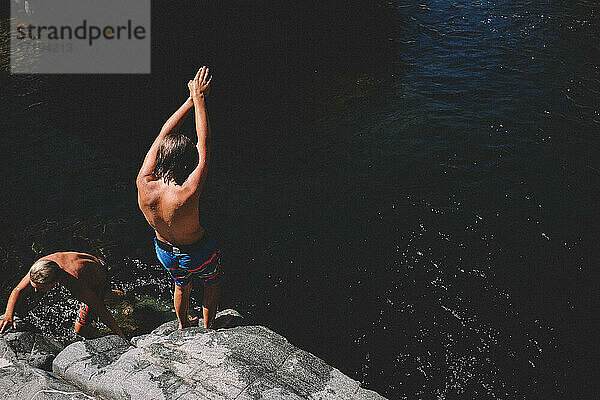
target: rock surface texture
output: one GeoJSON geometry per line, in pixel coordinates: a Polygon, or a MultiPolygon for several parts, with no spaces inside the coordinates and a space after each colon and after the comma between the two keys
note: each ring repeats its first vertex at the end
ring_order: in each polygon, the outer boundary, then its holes
{"type": "Polygon", "coordinates": [[[86,394],[80,389],[48,371],[51,369],[53,359],[61,350],[60,345],[38,333],[28,332],[9,332],[0,336],[0,398],[4,400],[47,400],[51,399],[56,400],[69,399],[73,400],[88,399],[96,399],[92,395],[86,394]]]}
{"type": "Polygon", "coordinates": [[[198,327],[179,330],[175,320],[157,327],[152,333],[134,338],[130,344],[115,335],[73,343],[58,354],[53,363],[53,374],[22,364],[13,364],[0,368],[0,394],[10,394],[9,386],[18,387],[21,395],[7,398],[32,399],[96,399],[133,400],[192,399],[384,399],[376,393],[362,388],[359,384],[315,356],[292,345],[283,337],[262,326],[238,326],[215,330],[208,330],[198,327]],[[15,376],[20,373],[24,379],[19,383],[15,376]],[[4,384],[7,376],[12,383],[4,384]]]}
{"type": "Polygon", "coordinates": [[[56,355],[62,350],[62,346],[58,343],[46,337],[39,333],[29,332],[9,332],[0,336],[0,368],[18,363],[25,363],[33,367],[51,371],[52,367],[52,362],[56,355]]]}
{"type": "Polygon", "coordinates": [[[0,397],[5,400],[88,400],[96,398],[49,372],[36,368],[30,366],[26,364],[19,363],[0,368],[0,397]]]}

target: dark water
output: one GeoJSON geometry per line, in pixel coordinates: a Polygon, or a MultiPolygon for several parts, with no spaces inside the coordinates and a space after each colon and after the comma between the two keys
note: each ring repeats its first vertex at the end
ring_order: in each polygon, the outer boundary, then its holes
{"type": "MultiPolygon", "coordinates": [[[[211,65],[215,78],[209,106],[214,135],[213,162],[201,204],[203,223],[224,246],[227,281],[222,306],[238,308],[251,322],[268,326],[388,398],[468,399],[598,398],[594,395],[598,291],[600,150],[600,5],[581,0],[532,2],[490,1],[368,2],[268,5],[200,5],[195,9],[156,4],[153,10],[152,76],[2,76],[0,162],[3,177],[0,248],[3,299],[35,257],[55,250],[80,249],[108,257],[113,267],[113,284],[151,304],[154,297],[169,311],[170,283],[151,251],[152,234],[137,209],[134,180],[142,158],[164,120],[186,99],[186,82],[200,64],[211,65]]],[[[67,304],[65,293],[53,293],[31,317],[40,328],[68,339],[74,302],[67,304]]],[[[143,313],[136,320],[160,322],[166,313],[143,313]]],[[[183,127],[193,135],[193,123],[183,127]]]]}

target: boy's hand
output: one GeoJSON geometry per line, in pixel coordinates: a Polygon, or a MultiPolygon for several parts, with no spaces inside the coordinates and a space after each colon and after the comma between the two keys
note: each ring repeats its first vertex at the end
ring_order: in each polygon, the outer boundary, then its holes
{"type": "Polygon", "coordinates": [[[16,321],[13,320],[12,316],[4,316],[0,322],[0,333],[4,333],[4,331],[12,325],[12,327],[16,329],[16,321]]]}
{"type": "Polygon", "coordinates": [[[197,73],[194,79],[188,82],[188,87],[190,91],[190,95],[193,99],[198,97],[201,95],[208,95],[210,88],[210,83],[212,79],[212,76],[209,77],[209,67],[203,66],[197,73]]]}

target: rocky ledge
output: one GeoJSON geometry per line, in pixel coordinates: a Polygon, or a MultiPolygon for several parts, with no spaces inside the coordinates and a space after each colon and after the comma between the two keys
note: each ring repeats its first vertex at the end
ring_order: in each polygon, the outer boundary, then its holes
{"type": "MultiPolygon", "coordinates": [[[[343,374],[317,357],[292,345],[282,336],[262,326],[234,326],[226,329],[210,330],[197,327],[178,330],[175,320],[158,327],[149,334],[133,338],[130,344],[115,335],[73,343],[58,353],[52,363],[52,373],[43,369],[48,367],[48,359],[58,352],[54,343],[37,334],[23,332],[0,336],[0,397],[7,399],[144,399],[377,399],[384,399],[375,392],[361,388],[359,383],[343,374]],[[37,348],[43,349],[36,357],[37,348]]],[[[232,309],[220,313],[236,313],[232,309]]]]}

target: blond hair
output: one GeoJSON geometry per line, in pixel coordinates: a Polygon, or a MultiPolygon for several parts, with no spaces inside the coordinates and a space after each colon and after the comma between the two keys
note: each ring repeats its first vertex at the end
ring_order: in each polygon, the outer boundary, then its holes
{"type": "Polygon", "coordinates": [[[58,271],[59,267],[57,263],[53,261],[45,260],[39,260],[34,263],[30,269],[30,281],[36,284],[47,284],[54,283],[58,278],[58,271]]]}

